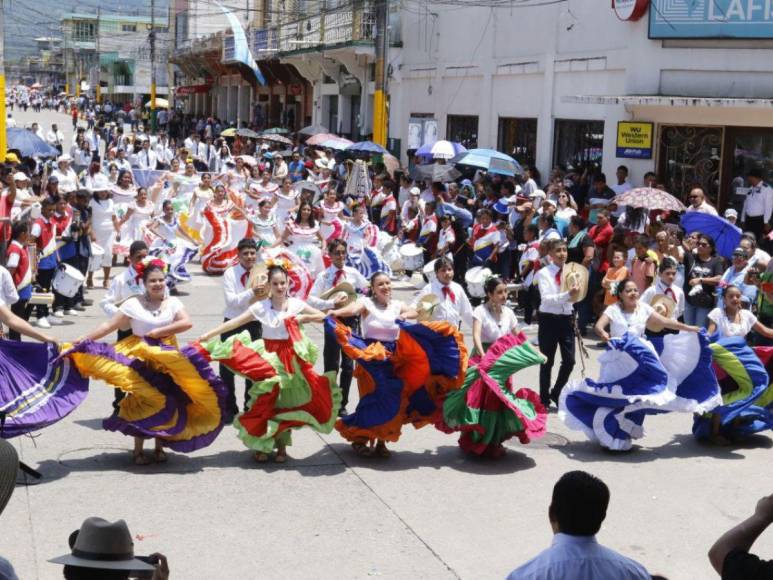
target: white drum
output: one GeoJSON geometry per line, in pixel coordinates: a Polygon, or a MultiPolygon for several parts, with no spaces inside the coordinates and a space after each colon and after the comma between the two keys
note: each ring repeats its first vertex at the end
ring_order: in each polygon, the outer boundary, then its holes
{"type": "Polygon", "coordinates": [[[102,267],[102,262],[105,252],[103,248],[96,243],[92,242],[91,247],[91,251],[92,255],[89,259],[88,270],[90,272],[95,272],[99,271],[102,267]]]}
{"type": "Polygon", "coordinates": [[[480,298],[484,298],[485,296],[484,284],[487,279],[492,276],[492,270],[480,266],[469,269],[465,275],[465,279],[467,286],[467,290],[472,297],[480,298]]]}
{"type": "Polygon", "coordinates": [[[424,263],[423,254],[423,249],[417,246],[413,243],[408,243],[401,246],[400,250],[403,266],[406,271],[412,271],[421,270],[424,263]]]}
{"type": "Polygon", "coordinates": [[[423,274],[427,279],[430,284],[436,280],[436,275],[434,269],[435,264],[437,260],[433,260],[426,264],[423,268],[423,274]]]}
{"type": "Polygon", "coordinates": [[[379,230],[378,235],[377,245],[377,249],[383,254],[385,253],[385,249],[389,246],[394,242],[394,238],[389,234],[385,231],[379,230]]]}
{"type": "Polygon", "coordinates": [[[84,282],[85,278],[83,274],[71,265],[67,264],[61,264],[53,279],[53,288],[60,294],[69,298],[73,297],[77,292],[84,282]]]}

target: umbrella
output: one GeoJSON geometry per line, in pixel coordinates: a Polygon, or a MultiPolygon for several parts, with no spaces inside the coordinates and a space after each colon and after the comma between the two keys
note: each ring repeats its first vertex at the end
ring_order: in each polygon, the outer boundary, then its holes
{"type": "Polygon", "coordinates": [[[337,137],[337,138],[328,140],[323,142],[319,145],[320,147],[332,149],[340,151],[346,150],[353,142],[347,139],[337,137]]]}
{"type": "Polygon", "coordinates": [[[330,133],[321,133],[319,134],[315,134],[307,139],[306,142],[307,145],[320,146],[324,141],[338,139],[340,138],[335,135],[330,133]]]}
{"type": "Polygon", "coordinates": [[[410,173],[410,178],[417,180],[446,183],[456,180],[461,174],[454,166],[450,165],[430,164],[432,165],[420,165],[414,166],[410,173]]]}
{"type": "Polygon", "coordinates": [[[681,224],[687,233],[698,232],[712,237],[715,241],[717,252],[724,257],[731,257],[733,250],[739,245],[742,234],[742,230],[725,219],[717,216],[693,211],[684,214],[681,218],[681,224]]]}
{"type": "Polygon", "coordinates": [[[685,211],[685,206],[674,196],[662,190],[648,187],[640,187],[631,189],[615,197],[611,202],[621,206],[628,206],[638,208],[644,208],[648,210],[664,210],[680,212],[685,211]]]}
{"type": "Polygon", "coordinates": [[[241,155],[236,158],[241,158],[243,162],[244,163],[251,166],[254,166],[258,164],[257,160],[253,156],[245,155],[241,155]]]}
{"type": "Polygon", "coordinates": [[[234,137],[236,134],[236,129],[232,127],[231,127],[221,131],[220,136],[223,137],[234,137]]]}
{"type": "Polygon", "coordinates": [[[389,152],[383,147],[371,141],[363,141],[361,142],[355,143],[346,148],[347,151],[357,152],[362,153],[379,154],[383,155],[389,152]]]}
{"type": "Polygon", "coordinates": [[[261,135],[282,135],[290,133],[289,129],[281,127],[274,127],[265,130],[261,132],[261,135]]]}
{"type": "Polygon", "coordinates": [[[390,154],[385,154],[383,157],[383,162],[386,169],[390,176],[394,178],[395,171],[399,170],[401,166],[399,159],[394,156],[390,154]]]}
{"type": "Polygon", "coordinates": [[[313,193],[312,201],[315,202],[319,200],[322,196],[322,193],[318,185],[310,181],[298,181],[292,185],[293,190],[297,192],[299,195],[305,192],[313,193]]]}
{"type": "MultiPolygon", "coordinates": [[[[169,108],[169,103],[167,99],[165,99],[157,97],[155,100],[155,104],[156,108],[169,108]]],[[[148,109],[151,105],[151,101],[149,101],[143,105],[148,109]]]]}
{"type": "Polygon", "coordinates": [[[257,137],[262,140],[271,142],[278,143],[285,145],[292,146],[293,143],[291,139],[282,135],[276,134],[262,134],[257,137]]]}
{"type": "Polygon", "coordinates": [[[309,137],[321,134],[329,134],[329,129],[321,125],[312,125],[303,128],[298,131],[298,135],[309,136],[309,137]]]}
{"type": "Polygon", "coordinates": [[[422,157],[428,159],[450,159],[458,155],[467,151],[465,147],[459,143],[441,140],[432,144],[425,145],[416,151],[415,156],[422,157]]]}
{"type": "Polygon", "coordinates": [[[522,174],[523,170],[518,162],[510,156],[495,150],[489,149],[472,149],[456,156],[451,159],[452,164],[465,165],[486,169],[490,173],[494,173],[509,176],[513,176],[516,174],[522,174]]]}
{"type": "Polygon", "coordinates": [[[240,128],[235,131],[236,135],[241,137],[255,139],[259,138],[261,136],[253,130],[246,128],[240,128]]]}
{"type": "Polygon", "coordinates": [[[19,150],[22,156],[31,157],[58,157],[59,151],[41,139],[34,133],[28,130],[21,128],[7,128],[7,148],[19,150]]]}

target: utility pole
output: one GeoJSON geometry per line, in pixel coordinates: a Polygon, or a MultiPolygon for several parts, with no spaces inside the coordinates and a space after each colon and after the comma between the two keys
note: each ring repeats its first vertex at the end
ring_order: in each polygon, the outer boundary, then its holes
{"type": "Polygon", "coordinates": [[[97,104],[101,104],[101,62],[100,51],[101,13],[101,8],[97,6],[97,20],[95,44],[96,52],[96,76],[95,99],[97,104]]]}
{"type": "Polygon", "coordinates": [[[151,96],[150,94],[151,133],[154,134],[157,128],[156,101],[156,43],[155,16],[155,0],[151,0],[151,20],[150,43],[151,75],[151,96]]]}
{"type": "Polygon", "coordinates": [[[0,159],[5,160],[7,152],[6,115],[5,71],[4,60],[4,22],[5,18],[4,9],[5,0],[0,0],[0,159]]]}
{"type": "Polygon", "coordinates": [[[388,0],[376,0],[375,6],[376,12],[376,25],[375,48],[376,57],[375,70],[375,85],[373,119],[373,141],[385,148],[387,137],[387,112],[386,91],[387,67],[386,63],[388,47],[388,0]]]}
{"type": "Polygon", "coordinates": [[[176,25],[171,2],[168,9],[168,21],[167,19],[169,33],[168,38],[166,54],[167,58],[167,99],[169,103],[170,110],[174,110],[175,106],[175,93],[173,89],[174,82],[173,67],[169,53],[174,49],[168,47],[176,47],[176,25]]]}

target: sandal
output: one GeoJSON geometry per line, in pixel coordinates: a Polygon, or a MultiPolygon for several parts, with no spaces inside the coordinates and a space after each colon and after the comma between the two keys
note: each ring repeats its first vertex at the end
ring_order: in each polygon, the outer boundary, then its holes
{"type": "Polygon", "coordinates": [[[154,452],[154,457],[156,462],[159,463],[165,463],[167,460],[167,456],[164,450],[162,449],[156,449],[154,452]]]}
{"type": "Polygon", "coordinates": [[[386,446],[385,442],[379,441],[375,448],[375,452],[378,456],[383,458],[387,458],[391,457],[391,452],[386,446]]]}
{"type": "Polygon", "coordinates": [[[259,463],[264,463],[268,461],[269,457],[266,453],[260,452],[256,452],[254,456],[255,460],[259,463]]]}
{"type": "Polygon", "coordinates": [[[143,451],[133,451],[133,461],[135,465],[147,465],[151,463],[150,459],[145,455],[143,451]]]}
{"type": "Polygon", "coordinates": [[[363,442],[353,442],[352,447],[356,454],[360,456],[367,457],[371,456],[374,451],[363,442]]]}
{"type": "Polygon", "coordinates": [[[282,451],[277,451],[277,452],[274,457],[274,462],[277,463],[285,463],[288,459],[288,457],[285,450],[282,451]]]}
{"type": "Polygon", "coordinates": [[[104,280],[102,285],[103,289],[109,289],[110,280],[104,280]]]}

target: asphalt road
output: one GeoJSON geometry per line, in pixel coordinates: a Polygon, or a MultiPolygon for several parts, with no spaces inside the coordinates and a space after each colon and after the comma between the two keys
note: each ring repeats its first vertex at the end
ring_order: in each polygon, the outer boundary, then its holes
{"type": "MultiPolygon", "coordinates": [[[[564,472],[582,468],[604,479],[612,491],[611,506],[598,540],[643,563],[652,572],[674,579],[713,578],[706,552],[719,535],[751,512],[758,498],[770,493],[771,438],[759,435],[743,447],[717,448],[696,443],[690,433],[692,417],[681,413],[647,418],[647,433],[632,453],[608,454],[550,415],[547,435],[529,446],[509,441],[507,455],[498,462],[471,458],[458,451],[455,437],[431,429],[406,428],[390,460],[358,458],[336,432],[323,437],[306,428],[296,433],[287,465],[257,465],[229,426],[210,447],[189,455],[171,453],[167,464],[135,467],[130,460],[131,439],[102,430],[100,421],[110,413],[111,390],[93,381],[88,398],[71,416],[31,438],[12,439],[24,461],[43,472],[43,480],[20,485],[0,518],[0,554],[12,560],[21,579],[61,577],[61,568],[45,561],[68,551],[66,538],[88,515],[128,521],[138,555],[159,551],[168,556],[173,579],[234,578],[503,578],[510,570],[548,546],[552,537],[547,514],[553,484],[564,472]]],[[[223,303],[219,280],[196,272],[184,301],[194,320],[194,328],[180,339],[183,344],[221,321],[223,303]]],[[[51,331],[64,339],[72,339],[104,320],[97,306],[51,331]]],[[[520,373],[518,384],[534,388],[538,383],[537,367],[520,373]]],[[[596,377],[598,350],[592,350],[587,375],[596,377]]],[[[772,554],[770,534],[758,545],[760,554],[772,554]]],[[[315,326],[308,333],[321,345],[321,327],[315,326]]],[[[103,290],[92,290],[89,296],[98,302],[103,290]]],[[[29,124],[33,115],[13,114],[29,124]]],[[[70,127],[66,118],[57,115],[61,126],[70,127]]],[[[43,115],[46,131],[53,115],[43,115]]],[[[408,298],[409,288],[397,292],[408,298]]]]}

